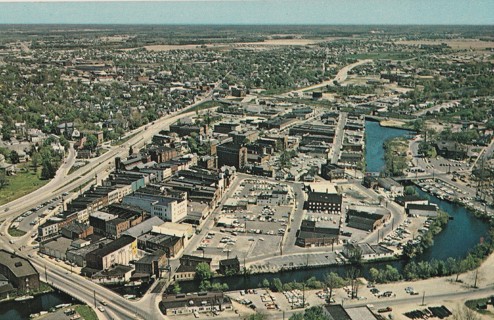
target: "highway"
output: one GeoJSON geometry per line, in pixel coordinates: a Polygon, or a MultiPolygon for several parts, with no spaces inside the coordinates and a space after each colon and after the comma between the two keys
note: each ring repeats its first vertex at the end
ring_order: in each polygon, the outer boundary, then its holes
{"type": "Polygon", "coordinates": [[[335,86],[334,82],[337,81],[336,82],[340,83],[346,80],[348,76],[348,72],[354,68],[361,65],[365,64],[372,63],[372,59],[367,59],[365,60],[361,60],[349,65],[345,66],[341,69],[338,72],[334,78],[329,80],[324,81],[318,84],[313,85],[296,90],[290,92],[291,94],[295,93],[300,94],[306,91],[310,91],[316,89],[328,86],[335,86]]]}
{"type": "Polygon", "coordinates": [[[55,177],[50,182],[33,192],[8,203],[4,205],[0,206],[0,218],[14,214],[35,206],[46,199],[50,199],[51,196],[47,198],[46,194],[51,193],[54,188],[61,185],[67,178],[67,174],[75,162],[76,160],[76,153],[73,148],[73,144],[71,144],[66,158],[57,171],[55,177]]]}
{"type": "Polygon", "coordinates": [[[65,192],[69,192],[96,178],[100,181],[108,175],[108,171],[114,164],[114,157],[127,157],[129,146],[138,149],[151,139],[153,135],[164,129],[180,118],[196,114],[192,111],[185,112],[204,102],[211,100],[213,89],[207,95],[195,103],[170,115],[161,118],[151,123],[131,131],[126,135],[128,141],[119,146],[113,146],[104,154],[92,160],[86,165],[70,174],[67,174],[75,161],[76,155],[74,149],[70,148],[68,156],[53,179],[43,187],[30,194],[20,198],[0,207],[0,218],[4,220],[1,225],[0,246],[10,251],[15,251],[22,255],[29,255],[28,259],[31,261],[40,274],[41,280],[45,279],[45,267],[48,275],[48,282],[53,286],[69,294],[75,298],[93,307],[97,313],[100,319],[157,319],[163,317],[158,307],[158,303],[161,297],[159,294],[149,294],[137,301],[130,301],[111,291],[81,276],[72,273],[49,259],[43,259],[36,254],[31,244],[31,235],[37,231],[35,228],[22,237],[15,238],[10,236],[7,231],[9,225],[18,215],[32,207],[48,200],[65,192]],[[105,300],[107,304],[103,313],[94,308],[94,296],[95,292],[98,300],[105,300]]]}

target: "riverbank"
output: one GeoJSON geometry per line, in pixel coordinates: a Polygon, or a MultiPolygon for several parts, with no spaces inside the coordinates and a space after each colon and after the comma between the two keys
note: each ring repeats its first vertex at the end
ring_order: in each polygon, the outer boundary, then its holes
{"type": "Polygon", "coordinates": [[[409,131],[415,131],[409,127],[408,126],[408,122],[400,119],[391,119],[386,117],[372,116],[368,115],[364,117],[366,121],[378,122],[382,128],[383,127],[391,128],[409,131]]]}
{"type": "Polygon", "coordinates": [[[22,301],[16,301],[12,300],[0,302],[0,320],[22,320],[29,319],[30,315],[42,312],[43,311],[48,311],[57,306],[68,304],[81,303],[65,293],[56,291],[53,288],[51,292],[35,294],[31,293],[29,294],[34,296],[34,298],[22,301]]]}
{"type": "Polygon", "coordinates": [[[40,289],[37,291],[32,291],[27,294],[25,293],[16,293],[10,296],[10,294],[6,299],[0,300],[0,308],[3,303],[14,301],[15,301],[15,299],[23,296],[27,296],[27,295],[36,297],[37,296],[49,293],[55,292],[55,289],[44,282],[40,282],[40,289]]]}

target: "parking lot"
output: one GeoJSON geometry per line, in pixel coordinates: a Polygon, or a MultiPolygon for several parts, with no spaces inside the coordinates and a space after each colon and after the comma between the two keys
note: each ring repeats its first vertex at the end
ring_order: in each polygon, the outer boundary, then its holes
{"type": "Polygon", "coordinates": [[[222,259],[236,256],[241,260],[245,258],[250,258],[270,252],[277,252],[275,248],[279,248],[284,235],[288,227],[290,217],[293,211],[294,202],[292,192],[287,186],[265,181],[261,179],[247,179],[240,183],[231,200],[223,206],[222,214],[217,220],[214,227],[204,236],[199,245],[195,250],[195,254],[206,256],[215,259],[222,259]]]}
{"type": "Polygon", "coordinates": [[[12,226],[24,232],[28,232],[34,228],[36,228],[40,220],[44,218],[51,213],[60,209],[60,203],[61,201],[59,197],[57,197],[50,200],[30,209],[22,214],[16,218],[12,224],[12,226]]]}

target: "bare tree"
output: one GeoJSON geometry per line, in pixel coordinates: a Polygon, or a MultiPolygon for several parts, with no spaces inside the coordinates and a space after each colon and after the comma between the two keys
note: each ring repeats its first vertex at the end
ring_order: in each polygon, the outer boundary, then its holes
{"type": "Polygon", "coordinates": [[[353,267],[347,271],[347,278],[349,279],[351,288],[351,298],[354,299],[358,296],[358,291],[360,283],[359,284],[358,278],[360,275],[360,270],[353,267]]]}

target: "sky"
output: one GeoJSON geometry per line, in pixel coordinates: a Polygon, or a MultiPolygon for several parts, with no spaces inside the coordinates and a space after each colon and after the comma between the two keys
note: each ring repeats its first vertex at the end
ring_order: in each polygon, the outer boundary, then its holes
{"type": "Polygon", "coordinates": [[[189,0],[120,1],[103,1],[99,0],[85,1],[68,0],[64,1],[55,0],[33,1],[11,0],[0,0],[0,24],[200,24],[211,24],[246,25],[253,24],[272,25],[295,24],[301,25],[310,24],[365,24],[376,25],[385,24],[494,25],[494,0],[303,0],[201,0],[197,1],[189,0]]]}

